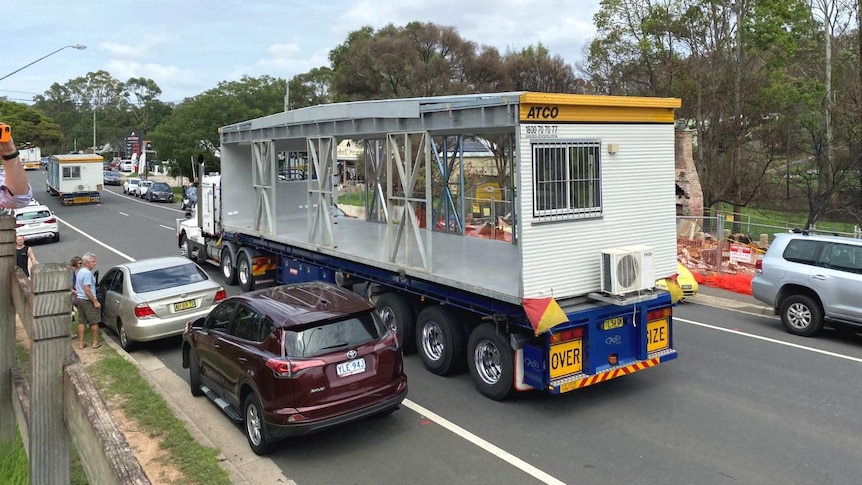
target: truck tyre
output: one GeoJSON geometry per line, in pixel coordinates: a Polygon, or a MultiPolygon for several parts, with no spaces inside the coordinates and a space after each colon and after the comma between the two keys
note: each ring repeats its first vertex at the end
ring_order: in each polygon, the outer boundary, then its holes
{"type": "Polygon", "coordinates": [[[189,259],[193,259],[192,256],[192,250],[191,245],[188,240],[184,233],[181,237],[180,250],[181,256],[189,259]]]}
{"type": "Polygon", "coordinates": [[[230,249],[226,247],[221,250],[220,265],[221,273],[226,285],[235,285],[237,280],[236,275],[236,271],[230,249]]]}
{"type": "Polygon", "coordinates": [[[246,252],[239,254],[237,269],[237,278],[241,287],[244,292],[249,292],[254,290],[255,286],[255,280],[252,268],[251,256],[246,252]]]}
{"type": "Polygon", "coordinates": [[[511,395],[514,389],[514,353],[505,334],[497,330],[493,325],[485,323],[475,328],[471,334],[468,343],[469,361],[468,365],[471,376],[478,391],[483,395],[497,401],[503,401],[511,395]]]}
{"type": "Polygon", "coordinates": [[[269,441],[263,409],[257,396],[253,392],[248,394],[244,402],[243,411],[245,432],[249,444],[253,452],[260,456],[265,455],[271,451],[274,445],[269,441]]]}
{"type": "Polygon", "coordinates": [[[383,320],[386,325],[391,325],[395,328],[404,354],[413,354],[416,350],[416,342],[415,337],[416,321],[414,309],[407,298],[397,293],[391,292],[389,293],[384,293],[376,297],[375,305],[383,320]]]}
{"type": "Polygon", "coordinates": [[[782,303],[780,312],[782,322],[789,333],[800,336],[808,337],[817,334],[822,328],[824,324],[823,312],[820,306],[816,300],[808,295],[798,294],[786,298],[782,303]]]}
{"type": "Polygon", "coordinates": [[[462,371],[466,363],[466,335],[463,326],[456,316],[449,310],[439,305],[435,305],[424,308],[418,316],[416,328],[416,341],[417,349],[426,368],[431,372],[438,375],[445,375],[462,371]]]}
{"type": "Polygon", "coordinates": [[[199,365],[195,351],[189,348],[189,383],[192,396],[198,397],[203,395],[204,393],[201,388],[199,365]]]}

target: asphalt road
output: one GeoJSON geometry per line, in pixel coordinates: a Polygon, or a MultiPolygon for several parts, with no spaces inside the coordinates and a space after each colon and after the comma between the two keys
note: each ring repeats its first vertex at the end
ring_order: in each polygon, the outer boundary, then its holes
{"type": "MultiPolygon", "coordinates": [[[[417,355],[405,358],[410,390],[404,407],[389,417],[376,418],[316,435],[285,441],[270,457],[283,474],[301,485],[338,483],[367,484],[567,483],[572,484],[858,484],[862,475],[862,338],[857,334],[829,330],[816,340],[795,337],[784,332],[778,319],[695,303],[676,308],[674,342],[681,358],[659,367],[560,396],[528,393],[501,404],[479,396],[467,374],[444,378],[425,372],[417,355]]],[[[183,215],[176,204],[152,204],[122,195],[122,188],[110,187],[99,206],[64,207],[44,192],[44,173],[29,172],[38,200],[52,207],[61,221],[61,242],[33,246],[40,262],[65,261],[88,250],[96,252],[101,270],[131,258],[177,254],[174,220],[183,215]]],[[[179,338],[143,346],[134,358],[152,355],[179,378],[188,379],[180,365],[179,338]]],[[[227,420],[214,406],[204,406],[196,421],[227,420]]],[[[216,268],[208,267],[209,274],[220,281],[216,268]]]]}

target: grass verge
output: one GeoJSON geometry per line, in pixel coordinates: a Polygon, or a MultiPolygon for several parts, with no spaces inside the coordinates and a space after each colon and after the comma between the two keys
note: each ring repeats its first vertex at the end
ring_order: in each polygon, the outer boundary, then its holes
{"type": "MultiPolygon", "coordinates": [[[[183,476],[177,483],[188,485],[231,485],[228,473],[219,464],[219,450],[199,444],[190,434],[182,421],[177,418],[164,400],[141,375],[139,369],[120,355],[111,346],[105,345],[98,351],[101,358],[86,368],[103,399],[116,402],[128,418],[134,420],[140,428],[147,430],[150,437],[158,440],[168,462],[175,466],[183,476]]],[[[29,485],[29,464],[19,433],[15,443],[0,443],[0,485],[29,485]]],[[[77,452],[73,447],[71,456],[70,471],[72,485],[89,485],[77,452]]],[[[26,376],[29,365],[29,354],[22,346],[17,345],[18,363],[26,376]]],[[[87,343],[92,339],[88,328],[85,337],[87,343]]]]}

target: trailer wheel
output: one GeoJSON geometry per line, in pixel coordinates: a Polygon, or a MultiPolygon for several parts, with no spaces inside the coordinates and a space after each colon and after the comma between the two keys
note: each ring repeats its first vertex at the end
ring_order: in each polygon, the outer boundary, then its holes
{"type": "Polygon", "coordinates": [[[249,292],[254,290],[255,284],[255,279],[252,270],[251,256],[247,253],[240,254],[237,269],[237,278],[241,287],[244,292],[249,292]]]}
{"type": "Polygon", "coordinates": [[[416,322],[415,313],[412,306],[407,298],[397,293],[383,293],[376,298],[376,307],[386,325],[394,327],[398,335],[402,350],[404,354],[410,354],[416,352],[416,343],[415,336],[416,322]]]}
{"type": "Polygon", "coordinates": [[[502,401],[511,395],[514,389],[514,353],[505,335],[490,324],[481,324],[473,330],[468,343],[469,355],[469,370],[478,391],[483,395],[497,401],[502,401]]]}
{"type": "Polygon", "coordinates": [[[466,340],[464,328],[461,323],[451,311],[439,305],[435,305],[424,308],[418,316],[416,342],[419,353],[426,368],[431,372],[438,375],[445,375],[462,371],[466,363],[466,340]]]}
{"type": "Polygon", "coordinates": [[[233,260],[230,249],[226,247],[221,250],[220,264],[222,277],[227,285],[235,285],[237,280],[235,266],[234,268],[233,260]]]}

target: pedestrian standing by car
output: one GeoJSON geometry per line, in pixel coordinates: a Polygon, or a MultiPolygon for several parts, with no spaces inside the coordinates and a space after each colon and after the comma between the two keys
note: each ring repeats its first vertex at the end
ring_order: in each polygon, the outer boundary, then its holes
{"type": "MultiPolygon", "coordinates": [[[[23,207],[29,204],[33,197],[32,190],[27,180],[24,168],[19,158],[19,154],[10,135],[7,141],[0,141],[0,156],[2,158],[5,171],[5,175],[0,174],[0,208],[10,208],[10,209],[23,207]]],[[[6,125],[2,125],[0,128],[12,130],[6,125]]]]}
{"type": "Polygon", "coordinates": [[[78,328],[79,349],[83,349],[87,346],[84,342],[85,325],[89,324],[93,338],[92,346],[95,350],[101,346],[98,341],[98,328],[101,321],[101,306],[96,296],[96,284],[93,270],[97,264],[96,257],[93,253],[89,252],[82,256],[82,264],[76,275],[76,291],[78,314],[79,319],[78,328]]]}
{"type": "Polygon", "coordinates": [[[16,263],[17,267],[21,268],[28,278],[30,275],[29,267],[39,263],[38,262],[31,247],[25,244],[24,236],[18,235],[16,238],[16,263]]]}

